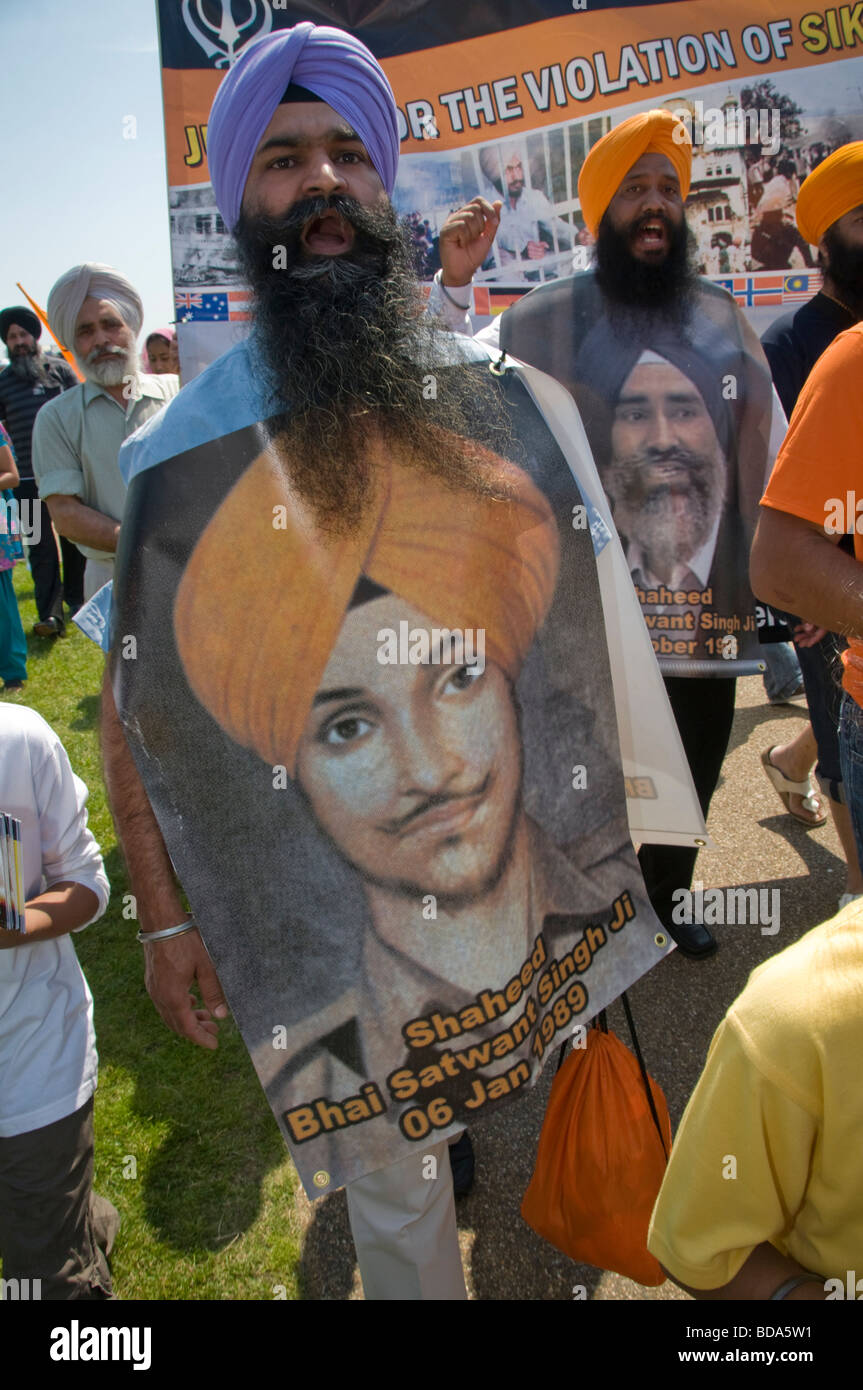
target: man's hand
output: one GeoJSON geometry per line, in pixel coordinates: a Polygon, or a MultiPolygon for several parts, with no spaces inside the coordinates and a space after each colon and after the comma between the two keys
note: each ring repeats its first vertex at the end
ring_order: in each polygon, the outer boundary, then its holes
{"type": "Polygon", "coordinates": [[[550,248],[548,244],[543,241],[538,242],[534,241],[527,241],[527,250],[528,258],[532,260],[538,260],[544,258],[550,248]]]}
{"type": "Polygon", "coordinates": [[[458,287],[470,284],[474,273],[486,260],[500,222],[502,200],[496,200],[493,205],[480,196],[447,217],[440,232],[439,249],[442,267],[442,282],[445,286],[458,287]]]}
{"type": "Polygon", "coordinates": [[[802,621],[793,628],[793,641],[798,647],[807,648],[817,645],[827,633],[827,629],[820,627],[808,622],[802,621]]]}
{"type": "Polygon", "coordinates": [[[143,947],[145,954],[145,982],[148,992],[165,1024],[178,1034],[209,1050],[217,1048],[218,1025],[214,1020],[227,1018],[228,1010],[217,975],[197,929],[143,947]],[[189,992],[196,979],[204,1007],[198,1007],[194,995],[189,992]]]}

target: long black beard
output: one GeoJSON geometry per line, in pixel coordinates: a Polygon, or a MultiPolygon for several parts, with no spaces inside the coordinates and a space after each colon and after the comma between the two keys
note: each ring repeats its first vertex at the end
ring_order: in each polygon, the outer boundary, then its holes
{"type": "Polygon", "coordinates": [[[858,321],[863,319],[863,248],[849,246],[837,231],[835,226],[830,226],[823,236],[829,255],[829,263],[826,270],[843,303],[854,315],[858,321]]]}
{"type": "Polygon", "coordinates": [[[11,354],[9,364],[16,375],[22,379],[47,385],[49,378],[42,359],[41,353],[35,353],[11,354]]]}
{"type": "Polygon", "coordinates": [[[596,279],[604,296],[617,310],[618,316],[642,310],[668,321],[680,323],[688,316],[697,283],[697,276],[689,250],[689,235],[685,220],[677,225],[661,214],[650,214],[621,233],[614,227],[606,213],[600,223],[596,247],[596,279]],[[631,238],[643,221],[661,221],[669,233],[670,245],[665,258],[659,263],[644,262],[633,256],[631,238]]]}
{"type": "Polygon", "coordinates": [[[461,365],[441,368],[443,347],[452,362],[458,339],[424,313],[407,240],[392,208],[367,208],[349,197],[298,202],[281,219],[243,215],[235,233],[241,266],[253,294],[254,333],[272,402],[270,424],[277,449],[286,461],[292,483],[314,509],[321,524],[338,531],[354,528],[373,493],[368,443],[379,431],[413,464],[458,486],[487,489],[456,435],[476,435],[477,375],[461,365]],[[301,242],[303,226],[329,209],[339,212],[356,230],[351,251],[332,257],[308,254],[301,242]]]}

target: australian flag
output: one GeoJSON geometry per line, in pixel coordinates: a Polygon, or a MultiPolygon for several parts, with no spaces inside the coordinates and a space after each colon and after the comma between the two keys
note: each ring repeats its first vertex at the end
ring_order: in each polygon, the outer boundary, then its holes
{"type": "Polygon", "coordinates": [[[225,321],[229,320],[228,296],[227,292],[175,291],[176,318],[178,322],[203,321],[225,321]]]}

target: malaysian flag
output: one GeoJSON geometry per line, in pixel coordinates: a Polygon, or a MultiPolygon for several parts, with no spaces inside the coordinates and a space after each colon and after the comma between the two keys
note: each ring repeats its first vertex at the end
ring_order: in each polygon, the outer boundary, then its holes
{"type": "Polygon", "coordinates": [[[786,274],[784,278],[784,284],[782,297],[783,303],[802,303],[807,301],[821,288],[822,278],[820,271],[808,271],[804,273],[786,274]]]}

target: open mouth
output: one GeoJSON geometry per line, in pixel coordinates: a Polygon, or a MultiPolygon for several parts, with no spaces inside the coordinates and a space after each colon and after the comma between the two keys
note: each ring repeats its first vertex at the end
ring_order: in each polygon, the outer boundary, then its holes
{"type": "Polygon", "coordinates": [[[334,211],[330,211],[312,219],[304,227],[301,240],[306,249],[316,254],[332,256],[340,254],[350,249],[353,243],[354,233],[352,226],[341,215],[334,211]]]}
{"type": "Polygon", "coordinates": [[[643,221],[636,230],[634,239],[636,247],[645,251],[655,251],[667,249],[668,243],[668,235],[664,222],[658,219],[643,221]]]}

